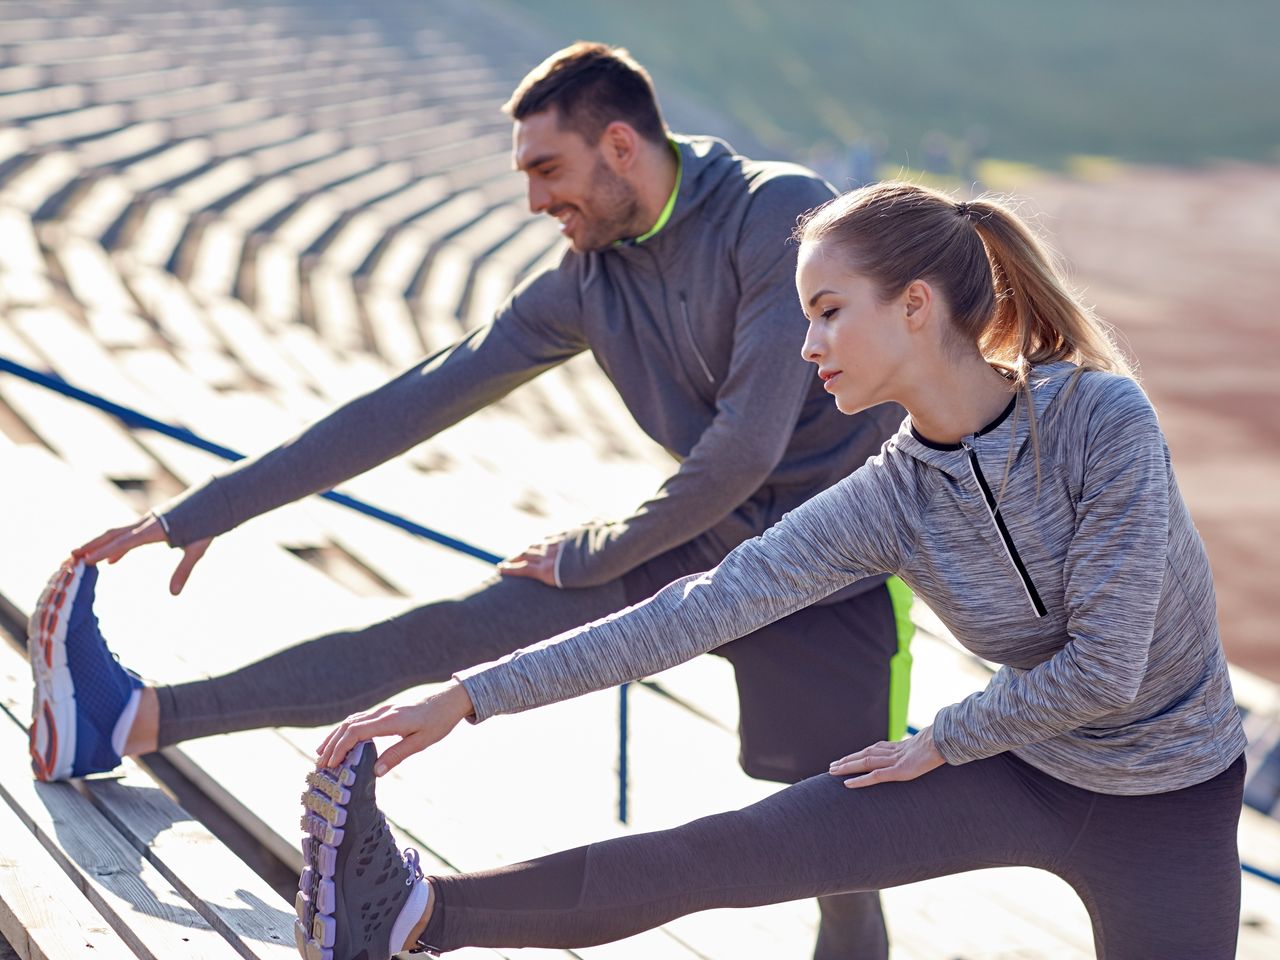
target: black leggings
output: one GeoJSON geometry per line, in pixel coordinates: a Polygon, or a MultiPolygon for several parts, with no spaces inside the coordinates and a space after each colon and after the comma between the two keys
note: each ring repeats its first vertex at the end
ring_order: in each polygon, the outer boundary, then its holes
{"type": "MultiPolygon", "coordinates": [[[[646,597],[676,578],[714,566],[724,552],[701,538],[653,559],[622,579],[588,589],[558,590],[528,579],[494,578],[459,596],[426,605],[363,630],[331,634],[303,642],[222,677],[157,688],[160,707],[159,743],[163,746],[202,736],[277,725],[317,726],[338,721],[416,684],[447,680],[454,672],[599,618],[646,597]]],[[[881,586],[841,601],[807,608],[717,650],[733,663],[739,689],[741,764],[749,776],[792,783],[823,769],[832,760],[887,736],[890,662],[898,644],[893,610],[887,590],[881,586]]],[[[824,896],[815,960],[884,960],[888,947],[878,895],[824,896]]]]}
{"type": "Polygon", "coordinates": [[[750,906],[842,892],[874,890],[986,867],[1028,865],[1053,872],[1074,886],[1091,915],[1098,957],[1114,960],[1184,957],[1211,960],[1234,958],[1239,921],[1240,871],[1236,840],[1245,765],[1242,757],[1213,779],[1178,791],[1144,796],[1108,796],[1065,784],[1008,754],[960,766],[943,766],[915,780],[851,790],[830,774],[813,777],[741,810],[703,818],[674,829],[611,840],[482,873],[432,878],[438,900],[422,942],[442,951],[467,946],[575,948],[621,939],[700,909],[750,906]]]}

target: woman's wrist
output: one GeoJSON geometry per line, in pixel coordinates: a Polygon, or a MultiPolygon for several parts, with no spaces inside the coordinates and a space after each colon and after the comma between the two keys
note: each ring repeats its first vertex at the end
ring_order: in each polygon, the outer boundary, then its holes
{"type": "Polygon", "coordinates": [[[438,695],[443,705],[451,717],[456,717],[459,721],[474,716],[475,712],[474,705],[464,685],[456,680],[451,680],[438,695]]]}

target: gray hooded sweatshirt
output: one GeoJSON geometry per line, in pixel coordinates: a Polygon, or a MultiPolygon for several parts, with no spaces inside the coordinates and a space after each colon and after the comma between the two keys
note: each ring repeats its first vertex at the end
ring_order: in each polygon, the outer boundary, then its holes
{"type": "Polygon", "coordinates": [[[1039,470],[1022,396],[994,424],[954,445],[934,445],[913,432],[909,418],[873,461],[792,512],[761,537],[743,543],[712,571],[677,581],[625,612],[458,675],[475,705],[476,719],[525,709],[654,673],[758,628],[871,573],[897,573],[926,601],[966,648],[1003,666],[984,690],[939,711],[932,726],[935,744],[947,763],[958,764],[1008,751],[1063,781],[1108,794],[1152,794],[1200,783],[1227,769],[1246,746],[1217,630],[1214,594],[1207,557],[1176,486],[1164,438],[1149,400],[1133,380],[1058,363],[1034,370],[1031,390],[1038,429],[1039,470]]]}
{"type": "Polygon", "coordinates": [[[643,430],[679,461],[679,469],[629,517],[575,528],[562,546],[557,573],[564,587],[592,586],[613,580],[652,558],[705,533],[716,559],[740,542],[763,531],[787,511],[853,471],[877,450],[902,417],[901,408],[888,404],[850,419],[838,413],[800,352],[805,323],[794,289],[796,247],[788,241],[799,215],[833,197],[831,187],[802,166],[737,157],[718,139],[676,137],[683,170],[675,205],[666,226],[647,240],[590,253],[567,252],[558,268],[534,276],[515,291],[492,321],[382,387],[346,405],[272,451],[242,463],[160,508],[173,547],[212,536],[293,500],[336,486],[433,436],[537,375],[585,350],[590,350],[643,430]]]}

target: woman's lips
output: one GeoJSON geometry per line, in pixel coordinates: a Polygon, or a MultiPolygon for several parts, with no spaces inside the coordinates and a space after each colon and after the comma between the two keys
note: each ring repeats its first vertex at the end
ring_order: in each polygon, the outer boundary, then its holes
{"type": "Polygon", "coordinates": [[[824,383],[824,389],[830,390],[832,383],[841,375],[843,371],[834,371],[821,374],[821,377],[824,383]]]}

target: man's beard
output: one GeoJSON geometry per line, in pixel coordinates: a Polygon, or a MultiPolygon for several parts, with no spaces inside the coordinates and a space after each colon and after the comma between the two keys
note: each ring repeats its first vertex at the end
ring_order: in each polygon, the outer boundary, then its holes
{"type": "Polygon", "coordinates": [[[633,186],[610,169],[602,159],[597,159],[592,175],[587,207],[579,209],[581,226],[578,237],[574,241],[575,248],[581,251],[603,250],[619,240],[635,235],[639,210],[639,201],[633,186]]]}

